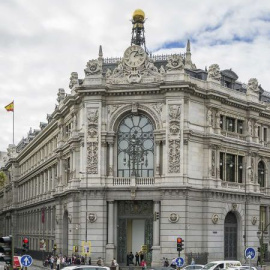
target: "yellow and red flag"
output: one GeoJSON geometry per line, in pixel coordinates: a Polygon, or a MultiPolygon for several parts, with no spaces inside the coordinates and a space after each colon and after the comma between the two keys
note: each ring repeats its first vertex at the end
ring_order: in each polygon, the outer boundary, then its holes
{"type": "Polygon", "coordinates": [[[13,113],[14,109],[14,101],[11,102],[11,103],[6,106],[5,107],[6,110],[8,111],[12,111],[13,113]]]}

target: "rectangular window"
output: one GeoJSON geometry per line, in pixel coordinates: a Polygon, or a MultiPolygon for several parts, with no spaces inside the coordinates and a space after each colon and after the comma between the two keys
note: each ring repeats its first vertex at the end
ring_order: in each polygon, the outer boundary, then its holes
{"type": "Polygon", "coordinates": [[[244,157],[227,153],[224,153],[220,152],[220,162],[219,164],[220,172],[219,176],[221,180],[227,181],[230,182],[243,183],[244,179],[243,180],[244,175],[243,172],[244,168],[243,167],[243,163],[244,157]]]}
{"type": "Polygon", "coordinates": [[[224,127],[224,125],[223,121],[224,117],[223,115],[220,115],[220,127],[223,131],[224,127]]]}
{"type": "Polygon", "coordinates": [[[237,133],[242,134],[243,134],[243,121],[241,120],[237,120],[237,133]]]}
{"type": "Polygon", "coordinates": [[[235,120],[234,118],[226,117],[226,130],[231,132],[235,132],[235,120]]]}
{"type": "Polygon", "coordinates": [[[224,180],[224,171],[225,173],[224,164],[224,158],[225,154],[224,153],[220,153],[220,179],[223,180],[224,180]]]}
{"type": "Polygon", "coordinates": [[[260,219],[259,230],[261,230],[261,231],[265,229],[266,225],[266,207],[264,206],[260,206],[260,219]]]}
{"type": "Polygon", "coordinates": [[[242,156],[238,156],[238,183],[243,183],[243,158],[242,156]]]}
{"type": "Polygon", "coordinates": [[[264,142],[267,142],[267,128],[262,129],[264,130],[264,134],[263,138],[264,142]]]}
{"type": "Polygon", "coordinates": [[[235,156],[231,154],[226,154],[226,181],[233,182],[235,182],[235,156]]]}

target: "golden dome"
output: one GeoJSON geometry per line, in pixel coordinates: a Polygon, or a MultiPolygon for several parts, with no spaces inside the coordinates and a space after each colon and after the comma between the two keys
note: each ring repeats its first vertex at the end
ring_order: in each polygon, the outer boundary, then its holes
{"type": "Polygon", "coordinates": [[[133,20],[137,22],[143,22],[145,17],[145,15],[144,11],[140,9],[136,9],[133,14],[133,20]]]}

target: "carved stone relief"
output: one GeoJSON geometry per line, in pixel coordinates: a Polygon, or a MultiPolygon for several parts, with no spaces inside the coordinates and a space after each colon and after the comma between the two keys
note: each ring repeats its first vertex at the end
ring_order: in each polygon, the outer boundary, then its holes
{"type": "Polygon", "coordinates": [[[96,59],[94,60],[89,60],[87,63],[87,68],[83,71],[85,71],[85,75],[88,76],[95,74],[102,74],[102,62],[96,59]]]}
{"type": "Polygon", "coordinates": [[[169,222],[173,223],[177,223],[179,219],[179,215],[175,213],[171,213],[169,216],[168,221],[169,219],[169,222]]]}
{"type": "Polygon", "coordinates": [[[212,150],[211,165],[212,176],[215,177],[216,176],[216,172],[215,168],[216,164],[216,151],[214,150],[212,150]]]}
{"type": "Polygon", "coordinates": [[[179,70],[183,70],[184,66],[183,59],[184,58],[180,55],[175,54],[173,55],[168,58],[168,62],[166,66],[166,69],[169,71],[179,70]]]}
{"type": "Polygon", "coordinates": [[[253,216],[251,221],[252,225],[256,225],[258,218],[254,216],[253,216]]]}
{"type": "Polygon", "coordinates": [[[180,115],[181,117],[180,105],[169,105],[169,133],[168,137],[169,137],[168,143],[169,141],[168,154],[168,162],[169,160],[168,171],[170,173],[179,173],[180,171],[180,143],[181,139],[180,126],[180,115]]]}
{"type": "Polygon", "coordinates": [[[106,84],[127,84],[156,82],[164,81],[163,74],[159,72],[157,68],[154,64],[154,60],[149,58],[148,56],[141,47],[135,45],[131,45],[126,51],[123,58],[119,61],[118,66],[114,69],[112,73],[107,71],[106,76],[106,84]]]}
{"type": "Polygon", "coordinates": [[[218,214],[213,214],[211,220],[212,218],[212,222],[213,224],[217,224],[219,220],[219,218],[218,214]]]}
{"type": "Polygon", "coordinates": [[[97,219],[97,214],[93,213],[89,213],[88,218],[88,219],[90,223],[94,223],[97,219]]]}
{"type": "Polygon", "coordinates": [[[98,117],[99,119],[98,109],[92,109],[87,112],[88,125],[87,136],[87,173],[92,174],[98,174],[98,117]]]}

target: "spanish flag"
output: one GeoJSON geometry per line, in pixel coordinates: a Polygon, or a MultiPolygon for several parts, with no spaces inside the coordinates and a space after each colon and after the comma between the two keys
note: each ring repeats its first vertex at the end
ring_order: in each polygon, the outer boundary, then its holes
{"type": "Polygon", "coordinates": [[[11,103],[6,106],[5,107],[6,110],[8,111],[12,111],[13,113],[14,109],[14,101],[11,102],[11,103]]]}

